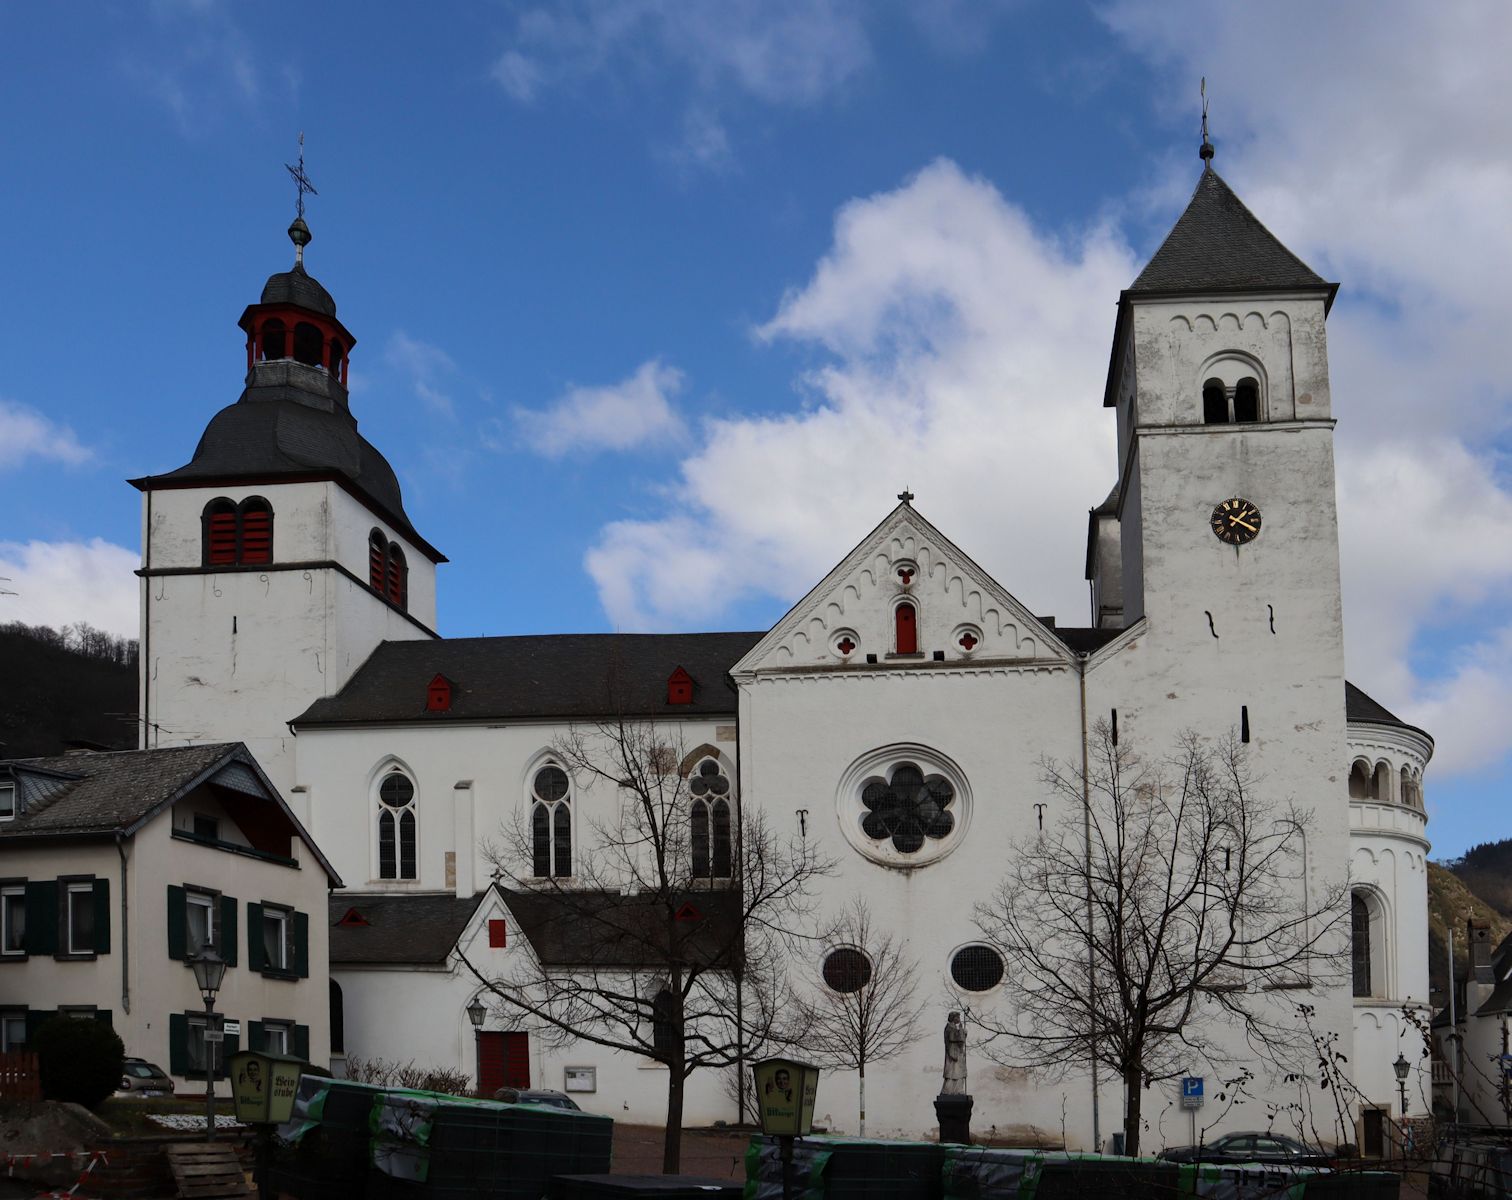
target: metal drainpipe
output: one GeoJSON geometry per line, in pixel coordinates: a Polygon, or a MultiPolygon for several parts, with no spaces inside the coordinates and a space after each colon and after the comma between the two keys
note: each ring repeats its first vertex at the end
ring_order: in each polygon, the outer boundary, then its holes
{"type": "MultiPolygon", "coordinates": [[[[1089,989],[1093,986],[1095,961],[1091,935],[1094,911],[1091,878],[1091,836],[1088,735],[1087,718],[1086,673],[1089,657],[1084,655],[1079,658],[1079,685],[1080,689],[1082,780],[1084,819],[1084,871],[1087,889],[1087,910],[1089,989]]],[[[1090,1057],[1092,1101],[1093,1153],[1101,1153],[1100,1118],[1098,1087],[1098,1066],[1094,1043],[1090,1057]]],[[[1095,998],[1089,994],[1089,1010],[1095,1010],[1095,998]]]]}
{"type": "Polygon", "coordinates": [[[123,1012],[129,1014],[131,1010],[129,975],[129,928],[128,867],[123,831],[117,830],[115,834],[116,845],[120,859],[120,905],[121,917],[120,921],[121,971],[121,1001],[123,1012]]]}

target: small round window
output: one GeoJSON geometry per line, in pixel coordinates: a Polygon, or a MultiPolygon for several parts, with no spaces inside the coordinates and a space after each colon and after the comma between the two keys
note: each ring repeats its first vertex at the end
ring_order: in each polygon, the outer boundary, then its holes
{"type": "Polygon", "coordinates": [[[547,766],[536,773],[533,788],[537,798],[548,803],[552,803],[566,798],[569,790],[569,784],[565,772],[557,766],[547,766]]]}
{"type": "Polygon", "coordinates": [[[999,985],[1004,977],[1004,963],[999,953],[990,947],[983,945],[971,945],[958,950],[952,958],[950,966],[952,978],[956,985],[966,991],[985,992],[999,985]]]}
{"type": "Polygon", "coordinates": [[[827,954],[822,966],[822,972],[825,983],[832,991],[843,994],[855,993],[868,985],[872,976],[872,966],[865,954],[854,948],[844,947],[827,954]]]}
{"type": "Polygon", "coordinates": [[[395,772],[386,776],[380,784],[379,793],[380,800],[386,805],[392,808],[402,808],[409,804],[414,796],[414,788],[412,782],[402,774],[395,772]]]}

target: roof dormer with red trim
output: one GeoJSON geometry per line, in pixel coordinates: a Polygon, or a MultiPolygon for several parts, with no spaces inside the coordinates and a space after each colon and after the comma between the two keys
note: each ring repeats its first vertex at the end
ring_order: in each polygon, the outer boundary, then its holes
{"type": "Polygon", "coordinates": [[[438,672],[427,686],[426,711],[431,712],[447,712],[451,710],[454,685],[452,681],[438,672]]]}
{"type": "Polygon", "coordinates": [[[682,666],[678,666],[669,677],[667,683],[667,705],[689,705],[693,703],[694,681],[691,676],[682,666]]]}

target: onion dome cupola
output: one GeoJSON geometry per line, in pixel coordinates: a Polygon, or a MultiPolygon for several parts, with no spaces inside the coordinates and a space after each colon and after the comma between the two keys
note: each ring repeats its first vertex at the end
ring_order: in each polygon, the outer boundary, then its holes
{"type": "Polygon", "coordinates": [[[130,481],[139,488],[337,479],[436,563],[446,557],[419,536],[405,513],[398,478],[385,457],[361,435],[349,407],[347,384],[349,356],[356,339],[337,318],[337,306],[329,291],[305,270],[304,252],[313,235],[301,214],[287,230],[296,254],[292,268],[269,276],[258,302],[248,306],[237,323],[246,335],[247,373],[241,397],[211,418],[189,464],[164,474],[130,481]]]}

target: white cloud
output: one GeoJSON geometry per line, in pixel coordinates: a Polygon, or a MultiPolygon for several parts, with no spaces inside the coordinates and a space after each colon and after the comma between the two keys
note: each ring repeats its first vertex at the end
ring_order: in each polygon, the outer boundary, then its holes
{"type": "Polygon", "coordinates": [[[692,107],[684,115],[680,139],[662,152],[662,157],[676,167],[688,171],[695,169],[719,173],[729,170],[734,164],[734,157],[726,128],[715,113],[702,107],[692,107]]]}
{"type": "Polygon", "coordinates": [[[989,184],[941,160],[894,191],[852,202],[839,213],[833,247],[806,286],[789,294],[759,336],[822,346],[830,360],[803,381],[813,401],[804,411],[782,416],[711,421],[701,445],[685,459],[670,514],[610,524],[585,560],[613,622],[623,628],[663,628],[715,620],[743,595],[799,595],[886,512],[905,483],[918,494],[917,505],[1038,611],[1080,614],[1086,604],[1081,562],[1087,508],[1101,500],[1115,474],[1111,430],[1099,402],[1113,315],[1106,301],[1131,279],[1135,265],[1124,245],[1101,228],[1068,245],[1043,236],[989,184]],[[718,586],[690,588],[688,579],[718,580],[718,586]]]}
{"type": "Polygon", "coordinates": [[[138,634],[138,581],[133,573],[139,565],[138,553],[96,537],[87,542],[0,542],[0,592],[14,594],[0,594],[0,620],[57,627],[82,621],[117,636],[135,638],[138,634]]]}
{"type": "Polygon", "coordinates": [[[137,41],[124,49],[121,62],[125,77],[166,107],[186,136],[198,136],[211,129],[228,101],[246,110],[258,102],[263,90],[250,39],[235,20],[231,6],[222,0],[155,0],[149,10],[151,19],[137,30],[137,41]]]}
{"type": "Polygon", "coordinates": [[[681,421],[670,401],[682,387],[681,371],[651,359],[619,383],[604,387],[572,387],[545,410],[515,408],[514,415],[522,439],[533,451],[552,458],[601,450],[623,451],[650,445],[678,446],[685,436],[681,421]]]}
{"type": "Polygon", "coordinates": [[[767,103],[810,103],[841,85],[870,62],[870,45],[864,26],[864,7],[855,0],[723,0],[719,4],[687,3],[683,0],[579,0],[550,7],[524,7],[518,18],[511,45],[493,64],[492,76],[515,100],[530,101],[548,84],[569,83],[607,69],[645,70],[650,55],[687,73],[702,91],[728,85],[767,103]]]}
{"type": "Polygon", "coordinates": [[[455,416],[455,404],[447,389],[449,379],[454,380],[458,374],[456,364],[449,354],[438,346],[412,337],[401,329],[392,334],[384,348],[383,361],[392,369],[406,376],[415,394],[434,414],[449,417],[455,416]]]}
{"type": "Polygon", "coordinates": [[[77,466],[92,457],[92,451],[80,443],[72,429],[54,422],[35,410],[0,398],[0,471],[20,467],[27,459],[34,458],[77,466]]]}

